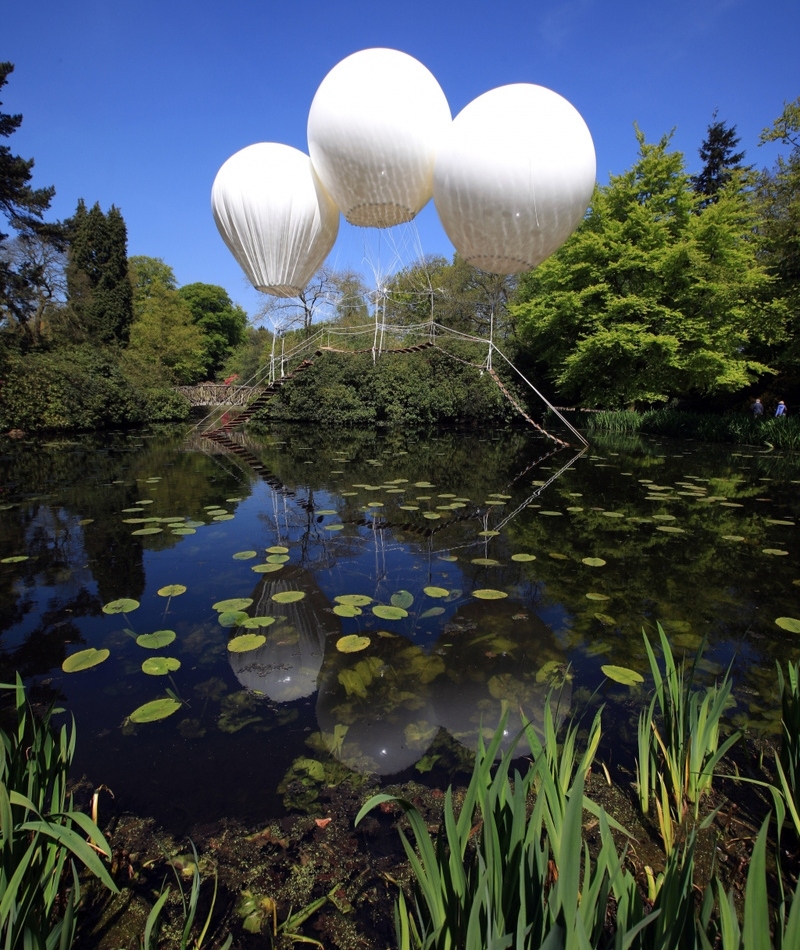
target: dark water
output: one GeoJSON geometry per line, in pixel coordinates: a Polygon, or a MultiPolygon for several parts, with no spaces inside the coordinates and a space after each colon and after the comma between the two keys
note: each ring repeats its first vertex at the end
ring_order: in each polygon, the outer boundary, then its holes
{"type": "Polygon", "coordinates": [[[177,827],[227,816],[255,822],[287,808],[313,808],[313,785],[359,775],[417,775],[443,782],[460,749],[474,749],[480,727],[490,731],[507,708],[512,732],[520,712],[540,720],[548,690],[557,687],[557,718],[603,700],[608,757],[624,757],[635,736],[633,721],[648,689],[608,681],[601,669],[606,664],[647,672],[642,632],[662,623],[676,652],[692,655],[706,642],[700,669],[709,680],[733,663],[737,703],[730,718],[756,732],[774,733],[778,716],[775,664],[800,656],[800,637],[775,622],[800,616],[797,528],[800,469],[796,457],[687,443],[602,439],[578,456],[515,429],[479,435],[447,432],[429,436],[288,429],[239,438],[249,455],[241,460],[180,429],[142,435],[109,434],[56,442],[6,442],[0,462],[0,641],[6,680],[16,668],[43,698],[54,695],[78,723],[77,771],[112,788],[120,804],[177,827]],[[170,694],[183,703],[168,719],[137,724],[128,718],[140,705],[170,694]],[[63,673],[64,658],[88,648],[108,649],[108,660],[81,672],[63,673]],[[151,657],[174,657],[181,666],[169,675],[147,675],[141,665],[151,657]],[[163,630],[175,632],[173,643],[148,650],[135,637],[163,630]],[[265,638],[254,650],[230,652],[229,641],[246,633],[265,638]],[[353,617],[334,599],[345,594],[370,598],[353,617]],[[124,597],[139,602],[135,609],[109,614],[102,607],[124,597]],[[248,599],[243,614],[226,613],[215,605],[234,598],[248,599]],[[351,634],[362,637],[358,652],[341,652],[351,634]],[[169,584],[187,588],[183,594],[165,596],[169,584]],[[289,590],[302,599],[280,603],[289,590]]]}

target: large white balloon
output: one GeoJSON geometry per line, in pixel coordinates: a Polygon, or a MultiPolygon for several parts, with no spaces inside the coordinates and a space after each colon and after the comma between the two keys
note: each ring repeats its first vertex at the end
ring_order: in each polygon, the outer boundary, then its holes
{"type": "Polygon", "coordinates": [[[493,89],[472,101],[456,116],[437,156],[434,174],[434,200],[442,225],[459,254],[473,265],[485,271],[508,274],[532,269],[557,249],[580,223],[590,202],[595,182],[596,162],[592,137],[582,117],[568,101],[549,89],[533,84],[514,84],[493,89]]]}
{"type": "Polygon", "coordinates": [[[245,148],[231,156],[220,168],[212,187],[212,212],[222,238],[254,286],[259,290],[281,297],[295,296],[302,290],[330,252],[338,234],[339,210],[314,173],[309,157],[295,148],[277,143],[258,143],[245,148]]]}
{"type": "Polygon", "coordinates": [[[428,69],[408,54],[391,49],[379,48],[362,50],[344,59],[327,74],[314,96],[308,119],[308,145],[313,167],[349,222],[361,226],[388,227],[413,219],[432,196],[434,162],[439,143],[451,124],[451,114],[444,92],[428,69]]]}

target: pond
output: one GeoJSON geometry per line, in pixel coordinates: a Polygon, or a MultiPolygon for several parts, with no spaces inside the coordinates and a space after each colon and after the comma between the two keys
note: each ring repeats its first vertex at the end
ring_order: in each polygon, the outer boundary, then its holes
{"type": "Polygon", "coordinates": [[[780,732],[775,664],[800,657],[797,458],[749,449],[636,439],[595,439],[588,449],[558,449],[525,429],[430,434],[288,428],[237,436],[239,453],[227,452],[183,427],[144,433],[115,433],[55,441],[6,441],[0,464],[0,626],[5,681],[16,671],[75,716],[78,734],[77,771],[114,789],[120,806],[154,818],[179,833],[224,815],[251,824],[294,810],[313,814],[320,784],[369,777],[397,781],[408,775],[444,787],[468,762],[481,728],[491,730],[508,710],[510,743],[521,713],[539,721],[548,696],[560,718],[604,702],[605,760],[623,767],[635,742],[635,720],[649,684],[628,686],[605,675],[604,666],[647,673],[643,629],[652,639],[660,622],[677,654],[695,655],[704,644],[699,670],[710,680],[733,664],[736,701],[729,718],[756,733],[780,732]]]}

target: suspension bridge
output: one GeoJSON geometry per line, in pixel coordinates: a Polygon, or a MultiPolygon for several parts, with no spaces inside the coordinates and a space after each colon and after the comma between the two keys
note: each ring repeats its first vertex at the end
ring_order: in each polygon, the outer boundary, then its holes
{"type": "Polygon", "coordinates": [[[231,437],[234,431],[240,429],[286,385],[311,369],[317,361],[329,353],[358,354],[371,353],[373,360],[434,349],[463,364],[474,366],[476,372],[487,373],[520,417],[540,434],[563,448],[574,444],[549,431],[536,421],[498,374],[493,363],[501,364],[522,391],[528,390],[542,406],[557,418],[582,448],[588,445],[586,439],[541,393],[500,350],[493,340],[466,334],[433,321],[414,325],[393,325],[377,322],[354,327],[323,326],[296,346],[286,349],[284,339],[277,353],[277,338],[273,336],[273,346],[269,362],[242,385],[202,383],[199,387],[185,387],[181,389],[194,405],[211,409],[195,426],[194,432],[251,463],[249,451],[231,437]],[[445,345],[448,339],[467,341],[487,348],[482,362],[472,362],[450,352],[445,345]]]}

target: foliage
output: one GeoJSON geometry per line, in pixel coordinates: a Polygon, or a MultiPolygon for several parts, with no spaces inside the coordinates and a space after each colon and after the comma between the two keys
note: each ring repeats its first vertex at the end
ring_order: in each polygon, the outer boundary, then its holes
{"type": "Polygon", "coordinates": [[[581,227],[554,255],[522,279],[516,303],[509,311],[519,322],[519,332],[544,373],[564,397],[601,407],[614,408],[639,403],[659,403],[675,396],[738,391],[769,368],[747,354],[751,336],[778,338],[782,331],[782,307],[765,302],[771,282],[757,256],[754,210],[735,178],[716,195],[718,200],[700,212],[700,200],[691,188],[681,152],[670,151],[668,135],[652,146],[637,128],[640,156],[631,171],[612,177],[608,186],[596,189],[590,210],[581,227]]]}
{"type": "Polygon", "coordinates": [[[72,339],[105,344],[127,344],[133,317],[133,290],[129,279],[127,259],[127,230],[119,209],[113,205],[105,215],[97,202],[88,211],[82,198],[74,215],[67,223],[69,236],[67,280],[72,339]]]}
{"type": "Polygon", "coordinates": [[[193,321],[203,331],[206,354],[205,374],[207,378],[212,378],[219,373],[226,359],[245,338],[247,323],[247,314],[240,306],[233,304],[223,287],[202,283],[193,283],[181,287],[178,291],[179,297],[186,302],[191,312],[193,321]]]}
{"type": "Polygon", "coordinates": [[[800,664],[794,664],[790,662],[787,666],[787,674],[785,679],[780,664],[777,665],[778,681],[781,699],[782,717],[782,741],[779,758],[776,763],[780,785],[797,833],[800,836],[800,664]]]}
{"type": "Polygon", "coordinates": [[[693,688],[697,665],[702,656],[702,646],[697,652],[688,674],[676,663],[668,640],[660,624],[657,624],[664,665],[663,674],[646,634],[644,640],[655,689],[649,708],[640,712],[638,729],[637,791],[643,814],[649,814],[651,800],[654,805],[665,850],[669,853],[673,850],[678,829],[691,807],[695,823],[698,819],[701,800],[710,792],[715,769],[723,757],[741,737],[737,731],[720,743],[721,718],[730,697],[732,685],[728,672],[719,685],[701,691],[693,688]]]}
{"type": "Polygon", "coordinates": [[[112,891],[117,890],[99,854],[110,856],[110,848],[96,824],[86,815],[73,809],[72,799],[65,789],[75,747],[75,730],[63,726],[57,731],[50,722],[56,710],[49,708],[39,720],[28,706],[21,678],[17,675],[16,684],[3,687],[12,690],[16,722],[9,731],[0,730],[0,897],[0,941],[4,947],[31,950],[67,950],[74,938],[80,890],[76,861],[86,867],[112,891]]]}
{"type": "Polygon", "coordinates": [[[313,369],[292,380],[269,405],[267,411],[271,419],[296,420],[340,425],[379,424],[423,425],[438,422],[488,422],[505,418],[508,413],[508,405],[491,378],[470,363],[483,357],[472,344],[456,342],[453,348],[454,360],[438,349],[417,353],[384,353],[374,363],[371,353],[338,354],[329,352],[316,359],[313,369]]]}
{"type": "MultiPolygon", "coordinates": [[[[37,314],[41,316],[41,294],[47,294],[49,271],[40,257],[47,257],[50,250],[56,254],[63,249],[63,233],[60,225],[43,223],[42,218],[56,192],[53,187],[34,189],[30,184],[34,162],[13,154],[7,145],[0,145],[0,211],[8,223],[17,233],[13,249],[4,245],[9,235],[0,231],[0,326],[36,334],[36,327],[30,324],[37,314]]],[[[23,116],[0,113],[0,137],[7,138],[19,129],[23,116]]],[[[15,67],[10,62],[0,62],[0,91],[15,67]]]]}
{"type": "Polygon", "coordinates": [[[586,430],[589,437],[603,433],[632,434],[637,432],[687,439],[697,439],[702,441],[766,446],[778,449],[800,449],[800,419],[796,416],[780,419],[769,418],[761,422],[755,421],[745,412],[718,415],[670,409],[658,409],[638,412],[625,410],[588,413],[585,420],[586,430]]]}

